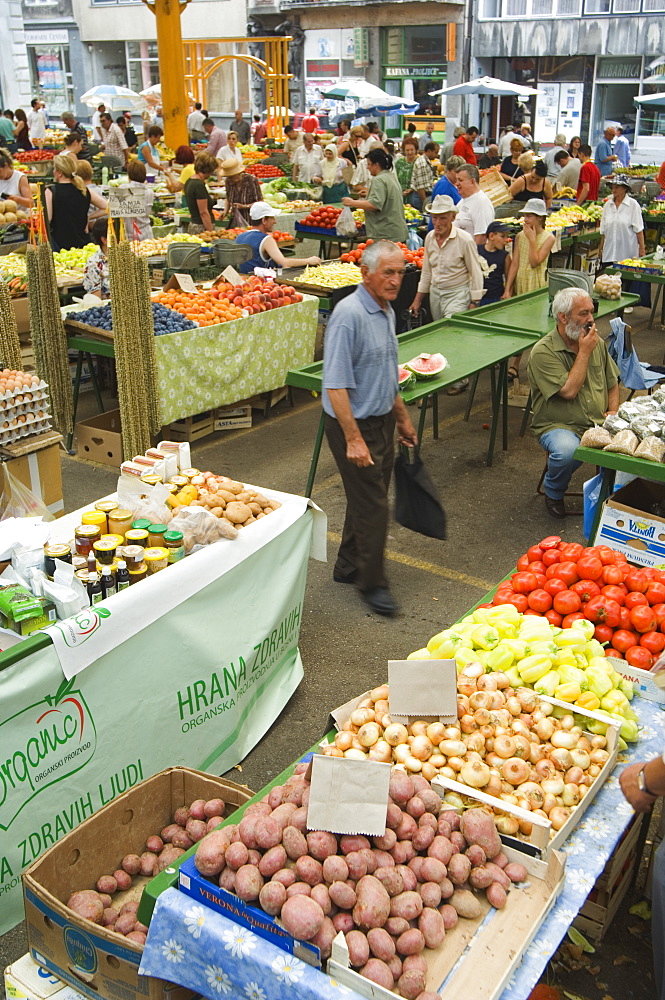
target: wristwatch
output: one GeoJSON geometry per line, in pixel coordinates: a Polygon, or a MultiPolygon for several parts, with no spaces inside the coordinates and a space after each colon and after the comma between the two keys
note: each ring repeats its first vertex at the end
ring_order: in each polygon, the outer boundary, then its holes
{"type": "Polygon", "coordinates": [[[655,799],[657,796],[648,789],[646,782],[645,771],[646,763],[643,768],[638,772],[637,779],[637,784],[640,791],[644,794],[655,799]]]}

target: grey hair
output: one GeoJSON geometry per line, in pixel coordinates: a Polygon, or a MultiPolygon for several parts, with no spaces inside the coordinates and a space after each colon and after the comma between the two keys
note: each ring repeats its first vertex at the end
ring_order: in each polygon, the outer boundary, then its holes
{"type": "Polygon", "coordinates": [[[448,158],[445,165],[447,171],[457,171],[460,167],[464,165],[466,161],[461,156],[453,155],[448,158]]]}
{"type": "Polygon", "coordinates": [[[374,272],[377,268],[382,257],[390,255],[395,256],[398,254],[403,257],[403,252],[394,242],[386,240],[380,240],[369,245],[363,252],[361,262],[364,267],[365,265],[370,273],[374,272]]]}
{"type": "Polygon", "coordinates": [[[551,308],[553,317],[556,318],[562,314],[568,319],[570,316],[576,300],[583,297],[588,299],[589,293],[582,288],[568,287],[559,290],[554,297],[551,308]]]}
{"type": "Polygon", "coordinates": [[[471,164],[465,162],[464,165],[457,168],[456,173],[458,174],[464,172],[468,175],[470,179],[476,182],[479,182],[480,176],[478,169],[475,165],[471,164]]]}

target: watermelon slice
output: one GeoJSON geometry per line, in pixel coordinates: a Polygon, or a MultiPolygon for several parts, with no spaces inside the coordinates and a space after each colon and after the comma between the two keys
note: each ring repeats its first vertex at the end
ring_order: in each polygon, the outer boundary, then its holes
{"type": "Polygon", "coordinates": [[[398,382],[400,390],[405,390],[412,387],[415,382],[415,376],[413,372],[402,366],[398,366],[398,382]]]}
{"type": "Polygon", "coordinates": [[[442,354],[422,354],[407,362],[404,367],[413,373],[417,379],[429,379],[441,373],[449,364],[442,354]]]}

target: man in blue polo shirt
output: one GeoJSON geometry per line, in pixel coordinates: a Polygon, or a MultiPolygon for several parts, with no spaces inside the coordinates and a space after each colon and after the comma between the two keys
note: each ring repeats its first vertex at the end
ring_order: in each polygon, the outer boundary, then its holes
{"type": "MultiPolygon", "coordinates": [[[[453,201],[455,205],[461,200],[461,196],[456,186],[457,176],[456,172],[458,168],[464,165],[466,161],[460,156],[452,155],[445,163],[446,171],[434,185],[432,189],[431,200],[433,202],[437,195],[448,195],[453,201]]],[[[433,230],[433,222],[430,215],[428,231],[433,230]]]]}
{"type": "Polygon", "coordinates": [[[405,263],[402,251],[391,241],[377,241],[364,251],[361,265],[362,284],[335,307],[327,327],[324,346],[323,397],[326,436],[340,473],[346,494],[347,506],[342,539],[333,574],[335,582],[356,584],[363,599],[374,612],[388,616],[394,615],[399,608],[389,590],[384,568],[384,549],[388,525],[388,489],[394,461],[394,432],[397,425],[399,442],[409,446],[417,446],[417,435],[399,392],[397,372],[398,345],[395,330],[395,315],[390,302],[395,300],[400,290],[405,263]]]}
{"type": "Polygon", "coordinates": [[[613,154],[612,147],[612,142],[616,135],[616,131],[614,127],[610,126],[604,130],[603,138],[600,139],[596,147],[594,159],[602,177],[610,175],[614,172],[617,156],[613,154]]]}

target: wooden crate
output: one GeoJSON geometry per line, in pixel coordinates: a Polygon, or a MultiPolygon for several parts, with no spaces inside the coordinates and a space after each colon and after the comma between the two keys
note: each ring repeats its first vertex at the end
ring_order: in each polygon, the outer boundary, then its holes
{"type": "Polygon", "coordinates": [[[215,416],[214,411],[207,411],[201,414],[187,417],[181,420],[175,421],[163,428],[161,435],[162,439],[193,443],[213,433],[215,429],[215,416]]]}
{"type": "Polygon", "coordinates": [[[481,175],[479,184],[481,189],[486,193],[495,207],[505,203],[511,201],[509,189],[506,183],[500,175],[498,167],[493,167],[490,172],[481,175]]]}

